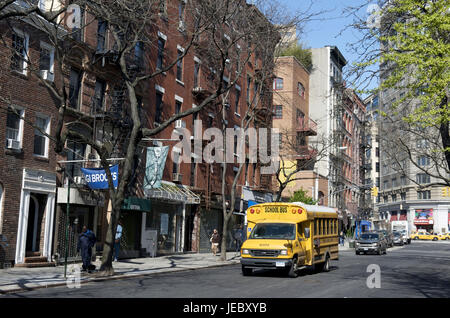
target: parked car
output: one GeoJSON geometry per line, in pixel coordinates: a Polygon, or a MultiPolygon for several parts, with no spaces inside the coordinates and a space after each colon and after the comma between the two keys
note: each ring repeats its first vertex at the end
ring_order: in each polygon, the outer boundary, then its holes
{"type": "Polygon", "coordinates": [[[393,232],[393,243],[394,245],[398,245],[403,246],[405,244],[404,239],[402,233],[398,232],[393,232]]]}
{"type": "Polygon", "coordinates": [[[376,232],[383,234],[384,238],[385,238],[387,243],[387,247],[393,247],[394,245],[393,240],[393,236],[392,232],[385,230],[380,230],[376,232]]]}
{"type": "Polygon", "coordinates": [[[434,234],[427,232],[419,232],[411,235],[411,239],[416,240],[429,240],[436,241],[440,239],[439,235],[434,234]]]}
{"type": "Polygon", "coordinates": [[[355,242],[355,252],[357,256],[361,253],[365,254],[370,252],[375,253],[379,255],[387,253],[387,245],[383,233],[371,232],[368,232],[361,234],[360,238],[355,242]]]}

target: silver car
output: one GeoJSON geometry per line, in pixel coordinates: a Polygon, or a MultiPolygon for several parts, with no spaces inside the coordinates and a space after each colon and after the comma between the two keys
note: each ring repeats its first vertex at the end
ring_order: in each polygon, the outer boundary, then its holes
{"type": "Polygon", "coordinates": [[[386,241],[382,233],[374,233],[368,232],[370,233],[363,233],[360,238],[356,241],[355,246],[355,251],[356,255],[369,253],[375,253],[379,255],[387,253],[387,246],[386,241]]]}

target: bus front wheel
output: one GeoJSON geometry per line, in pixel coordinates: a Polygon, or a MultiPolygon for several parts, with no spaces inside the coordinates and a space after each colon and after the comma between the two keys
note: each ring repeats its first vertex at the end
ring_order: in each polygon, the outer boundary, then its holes
{"type": "Polygon", "coordinates": [[[296,278],[298,276],[298,272],[297,259],[295,256],[292,260],[292,262],[288,272],[288,276],[292,278],[296,278]]]}
{"type": "Polygon", "coordinates": [[[243,266],[242,267],[242,272],[243,276],[248,276],[252,275],[253,269],[251,268],[247,268],[243,266]]]}

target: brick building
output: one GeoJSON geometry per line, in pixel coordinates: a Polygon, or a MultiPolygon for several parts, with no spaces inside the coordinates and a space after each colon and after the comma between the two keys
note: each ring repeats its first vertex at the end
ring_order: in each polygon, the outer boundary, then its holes
{"type": "MultiPolygon", "coordinates": [[[[307,192],[309,196],[318,201],[323,205],[327,205],[327,198],[324,197],[327,192],[327,179],[322,176],[318,175],[317,171],[313,170],[317,154],[317,150],[310,145],[309,136],[317,136],[317,123],[309,117],[309,77],[310,73],[295,56],[277,57],[275,71],[276,77],[274,81],[273,88],[275,93],[273,98],[274,108],[273,127],[278,128],[280,132],[281,148],[280,152],[282,155],[280,159],[281,167],[280,176],[283,182],[287,179],[284,175],[290,176],[289,180],[298,179],[287,183],[286,189],[282,193],[282,198],[286,200],[294,194],[294,192],[302,188],[307,192]]],[[[274,187],[279,185],[275,179],[274,187]]]]}
{"type": "MultiPolygon", "coordinates": [[[[66,141],[63,152],[56,155],[53,142],[26,123],[38,125],[51,135],[57,125],[57,100],[34,76],[38,75],[55,82],[62,79],[67,89],[68,108],[64,123],[81,134],[90,134],[103,140],[110,134],[120,143],[131,123],[126,90],[114,61],[115,43],[106,23],[84,8],[81,12],[81,30],[74,30],[65,40],[67,58],[61,66],[62,74],[58,74],[54,49],[44,41],[48,36],[26,20],[16,20],[17,27],[2,34],[9,40],[16,53],[12,55],[10,49],[2,46],[1,97],[12,97],[11,104],[15,106],[23,119],[6,112],[7,103],[0,101],[7,125],[0,133],[6,142],[0,173],[0,227],[2,235],[6,236],[8,246],[1,251],[5,261],[17,264],[50,262],[64,256],[67,248],[69,259],[76,257],[76,242],[82,226],[86,225],[94,231],[98,238],[97,251],[101,253],[111,209],[107,191],[92,191],[86,185],[81,169],[100,167],[97,162],[88,160],[100,158],[91,146],[73,138],[66,141]],[[36,63],[35,75],[28,74],[25,64],[36,63]],[[18,94],[18,88],[31,94],[18,94]],[[69,225],[67,242],[66,235],[67,221],[69,225]],[[25,63],[25,55],[31,57],[25,63]],[[32,255],[38,258],[25,258],[32,255]]],[[[201,119],[204,127],[232,128],[241,127],[250,99],[259,93],[261,100],[260,111],[250,126],[257,127],[271,127],[271,97],[269,89],[260,94],[258,89],[269,84],[258,78],[262,58],[254,54],[231,89],[226,103],[213,102],[196,115],[185,117],[149,140],[141,142],[136,155],[139,159],[134,169],[133,183],[128,187],[121,215],[124,225],[121,253],[123,257],[149,256],[151,240],[156,233],[157,254],[209,250],[209,236],[212,229],[222,227],[222,201],[230,199],[230,192],[227,186],[226,196],[222,196],[221,164],[198,162],[175,164],[170,153],[180,153],[172,136],[174,129],[184,127],[192,132],[194,119],[201,119]],[[156,191],[143,191],[146,147],[168,145],[170,149],[163,173],[163,186],[156,191]],[[227,105],[222,113],[222,105],[227,105]]],[[[167,71],[139,85],[137,92],[143,126],[152,128],[176,114],[199,104],[213,89],[211,78],[212,69],[204,64],[201,50],[191,48],[183,59],[167,71]]],[[[155,48],[137,44],[130,54],[136,63],[130,63],[132,67],[152,71],[173,60],[183,51],[186,38],[185,27],[193,17],[183,8],[185,1],[170,1],[160,10],[151,33],[155,48]]],[[[260,174],[260,164],[247,163],[238,183],[235,196],[239,202],[238,207],[245,208],[244,202],[240,203],[243,185],[258,190],[270,191],[270,178],[260,174]]],[[[226,184],[232,184],[238,164],[228,164],[226,184]]],[[[229,83],[235,70],[232,66],[222,80],[229,83]]],[[[241,41],[236,47],[248,48],[247,43],[241,41]]],[[[234,222],[242,222],[236,216],[234,222]]]]}

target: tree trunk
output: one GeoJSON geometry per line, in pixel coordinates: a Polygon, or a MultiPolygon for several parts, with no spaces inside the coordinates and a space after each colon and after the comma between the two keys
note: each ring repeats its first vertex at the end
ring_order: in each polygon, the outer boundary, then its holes
{"type": "Polygon", "coordinates": [[[220,260],[222,261],[226,261],[227,240],[228,236],[228,225],[230,218],[230,214],[227,213],[225,209],[224,214],[224,221],[222,234],[221,247],[220,260]]]}
{"type": "MultiPolygon", "coordinates": [[[[450,149],[450,138],[449,123],[449,119],[445,119],[441,122],[440,127],[440,133],[442,141],[444,151],[444,155],[447,163],[448,169],[450,169],[450,151],[447,149],[450,149]]],[[[447,97],[444,97],[441,103],[440,108],[443,109],[448,104],[448,100],[447,97]]]]}
{"type": "MultiPolygon", "coordinates": [[[[111,198],[112,206],[111,216],[110,221],[108,224],[107,232],[105,240],[103,247],[102,259],[102,263],[100,268],[101,276],[110,276],[114,275],[114,271],[112,263],[114,253],[114,249],[115,235],[119,218],[120,218],[120,208],[123,203],[119,202],[121,204],[117,204],[115,198],[111,198]]],[[[122,202],[123,200],[117,200],[122,202]]]]}

